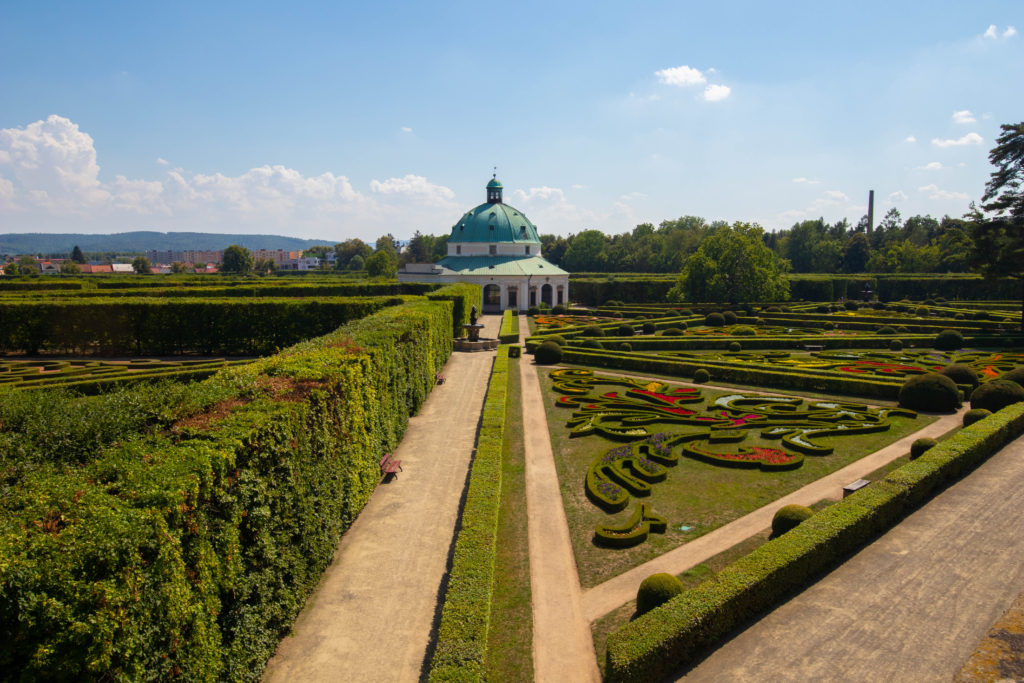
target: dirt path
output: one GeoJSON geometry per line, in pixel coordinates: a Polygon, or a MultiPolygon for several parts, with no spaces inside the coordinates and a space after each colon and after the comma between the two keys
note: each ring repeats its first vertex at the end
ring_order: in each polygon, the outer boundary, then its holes
{"type": "Polygon", "coordinates": [[[533,656],[535,680],[542,682],[600,681],[589,623],[581,608],[581,591],[548,431],[545,409],[536,366],[528,356],[520,362],[523,412],[530,567],[533,613],[533,656]]]}
{"type": "Polygon", "coordinates": [[[992,624],[1009,607],[1024,586],[1024,460],[1024,436],[1016,440],[960,482],[949,488],[813,586],[778,608],[719,648],[685,677],[685,681],[809,681],[950,681],[992,624]]]}
{"type": "Polygon", "coordinates": [[[736,520],[615,577],[584,592],[582,597],[584,614],[588,620],[593,621],[635,598],[638,586],[649,575],[660,572],[678,574],[699,564],[771,526],[772,517],[779,508],[788,504],[810,505],[820,500],[841,498],[843,486],[857,480],[909,452],[911,443],[918,438],[939,436],[961,424],[966,406],[954,414],[944,416],[924,428],[811,483],[736,520]]]}
{"type": "MultiPolygon", "coordinates": [[[[493,352],[453,353],[445,367],[446,383],[435,387],[417,415],[413,417],[395,456],[403,462],[403,470],[396,479],[379,486],[351,528],[342,539],[333,560],[294,626],[292,635],[283,639],[265,672],[264,681],[417,681],[420,677],[438,610],[438,600],[476,438],[476,434],[494,356],[493,352]]],[[[485,316],[483,336],[496,337],[501,316],[485,316]]]]}

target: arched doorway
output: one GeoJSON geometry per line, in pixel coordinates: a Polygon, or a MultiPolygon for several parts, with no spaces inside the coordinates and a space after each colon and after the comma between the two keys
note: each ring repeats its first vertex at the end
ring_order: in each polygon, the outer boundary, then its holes
{"type": "Polygon", "coordinates": [[[507,299],[508,297],[507,306],[509,308],[514,309],[518,308],[518,286],[509,286],[507,289],[507,299]]]}
{"type": "Polygon", "coordinates": [[[541,288],[541,301],[549,306],[553,305],[553,300],[552,295],[553,289],[550,284],[544,284],[541,288]]]}
{"type": "Polygon", "coordinates": [[[501,313],[501,290],[499,285],[493,284],[487,284],[483,290],[483,313],[501,313]]]}

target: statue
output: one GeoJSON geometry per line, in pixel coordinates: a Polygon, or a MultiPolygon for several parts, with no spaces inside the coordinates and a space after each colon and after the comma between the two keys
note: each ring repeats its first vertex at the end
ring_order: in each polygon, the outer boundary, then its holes
{"type": "Polygon", "coordinates": [[[472,306],[469,318],[470,322],[470,325],[475,325],[477,321],[477,310],[475,305],[472,306]]]}

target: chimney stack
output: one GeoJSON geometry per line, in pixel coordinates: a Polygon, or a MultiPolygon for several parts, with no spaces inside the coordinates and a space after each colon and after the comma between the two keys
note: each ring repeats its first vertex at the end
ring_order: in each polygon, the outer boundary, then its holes
{"type": "Polygon", "coordinates": [[[874,220],[873,221],[874,209],[874,190],[869,190],[868,218],[867,232],[869,235],[872,233],[874,220]]]}

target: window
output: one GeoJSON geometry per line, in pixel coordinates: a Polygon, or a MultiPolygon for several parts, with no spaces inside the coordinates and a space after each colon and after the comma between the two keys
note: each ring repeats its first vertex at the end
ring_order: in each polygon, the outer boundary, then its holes
{"type": "Polygon", "coordinates": [[[528,255],[530,254],[530,246],[528,245],[526,246],[525,247],[525,254],[528,255]]]}
{"type": "Polygon", "coordinates": [[[456,255],[461,255],[461,245],[456,245],[456,255]]]}
{"type": "Polygon", "coordinates": [[[497,251],[497,245],[493,244],[489,245],[489,254],[492,255],[496,255],[497,251]]]}

